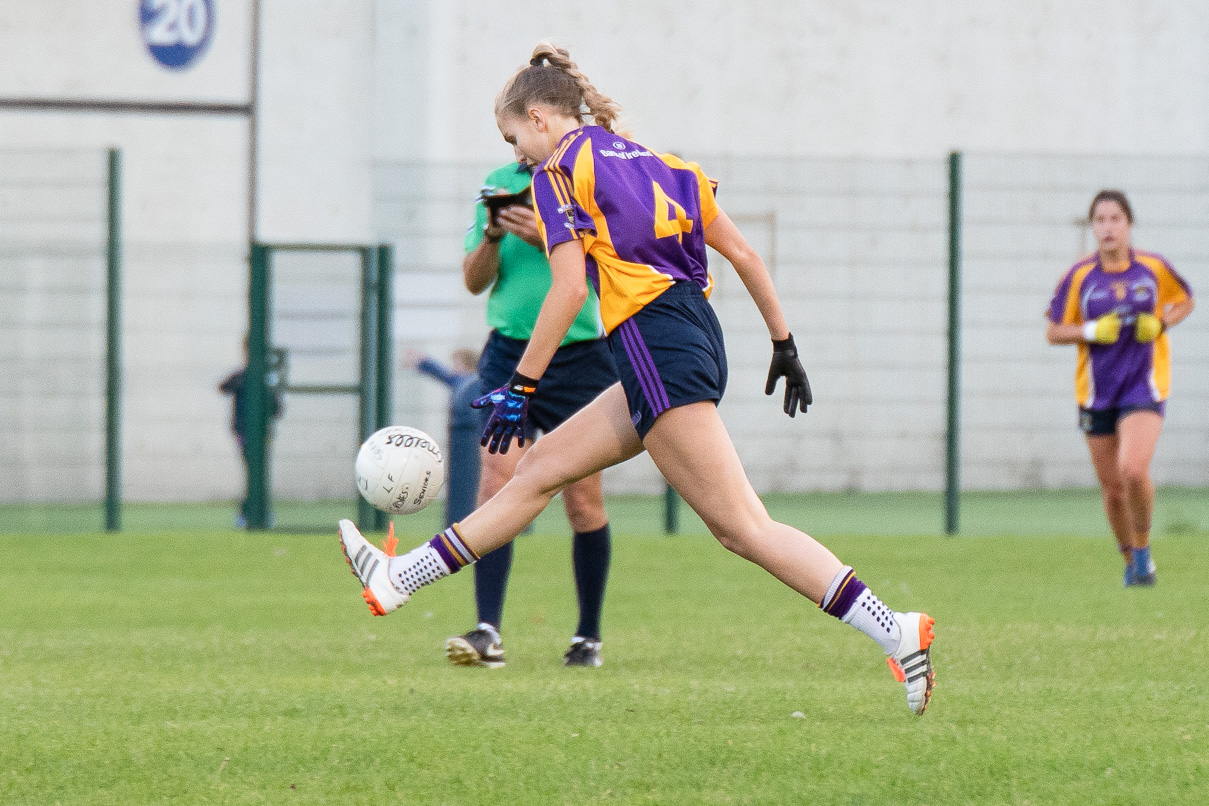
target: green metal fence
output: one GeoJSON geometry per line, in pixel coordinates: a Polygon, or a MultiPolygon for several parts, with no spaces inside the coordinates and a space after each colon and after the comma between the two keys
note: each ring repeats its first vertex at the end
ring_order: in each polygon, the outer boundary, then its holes
{"type": "MultiPolygon", "coordinates": [[[[808,417],[782,422],[761,394],[767,338],[725,266],[715,266],[715,302],[732,354],[731,385],[722,409],[758,490],[771,494],[895,491],[937,494],[937,530],[969,534],[962,507],[970,492],[1091,487],[1095,482],[1071,414],[1073,354],[1044,344],[1041,312],[1063,270],[1094,246],[1083,219],[1087,202],[1100,187],[1121,186],[1135,202],[1137,246],[1164,253],[1197,290],[1209,287],[1209,157],[1105,157],[956,153],[930,160],[702,158],[732,216],[768,261],[805,355],[817,399],[808,417]]],[[[380,244],[253,244],[250,253],[248,332],[255,426],[247,491],[251,527],[266,528],[274,512],[292,512],[288,526],[330,520],[325,500],[379,528],[386,520],[357,497],[350,466],[359,440],[377,427],[399,421],[441,433],[448,415],[446,390],[395,370],[394,348],[414,345],[440,356],[457,347],[477,347],[485,334],[482,299],[466,295],[460,280],[461,236],[484,165],[390,165],[376,172],[380,244]],[[340,280],[347,304],[339,311],[343,369],[325,376],[337,361],[303,360],[316,345],[290,336],[302,332],[325,342],[324,294],[295,295],[283,314],[281,267],[328,258],[349,261],[324,271],[340,280]],[[263,409],[271,389],[287,395],[286,438],[274,440],[263,409]],[[313,468],[329,473],[334,482],[307,486],[313,468]]],[[[176,463],[153,454],[132,414],[147,409],[147,381],[131,407],[125,373],[131,336],[122,328],[126,297],[149,292],[126,283],[121,152],[66,154],[34,151],[7,158],[0,179],[0,221],[9,237],[0,247],[4,342],[0,375],[0,430],[5,442],[0,506],[50,507],[92,501],[98,528],[127,529],[122,488],[149,462],[176,463]],[[75,454],[59,456],[47,422],[71,430],[75,454]],[[56,474],[82,481],[54,486],[56,474]]],[[[1153,470],[1158,484],[1195,489],[1209,483],[1209,319],[1198,312],[1172,334],[1175,389],[1153,470]]],[[[664,529],[686,528],[654,470],[640,461],[612,476],[610,493],[652,495],[663,503],[664,529]]],[[[141,241],[133,253],[143,264],[160,262],[141,241]]],[[[18,521],[8,508],[0,532],[18,521]]]]}
{"type": "MultiPolygon", "coordinates": [[[[248,528],[261,530],[271,527],[272,495],[270,452],[270,396],[274,394],[319,397],[354,397],[357,402],[357,423],[349,423],[350,447],[354,448],[373,431],[390,424],[392,404],[393,276],[395,270],[393,248],[388,244],[252,243],[250,255],[249,330],[249,359],[247,379],[248,463],[246,519],[248,528]],[[360,289],[357,356],[358,375],[355,383],[314,381],[291,382],[288,347],[274,338],[274,258],[282,253],[335,255],[344,253],[358,257],[360,265],[360,289]]],[[[358,523],[379,530],[386,528],[387,518],[354,493],[351,464],[348,469],[351,492],[356,499],[358,523]]]]}
{"type": "Polygon", "coordinates": [[[107,178],[106,321],[106,420],[105,429],[106,461],[105,484],[105,525],[107,531],[121,531],[121,478],[122,331],[121,285],[122,257],[122,217],[121,213],[122,157],[120,150],[112,149],[108,152],[107,178]]]}

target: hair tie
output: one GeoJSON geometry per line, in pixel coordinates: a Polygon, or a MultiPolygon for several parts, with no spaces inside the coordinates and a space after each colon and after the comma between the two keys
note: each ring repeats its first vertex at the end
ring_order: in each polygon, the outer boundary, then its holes
{"type": "Polygon", "coordinates": [[[535,56],[530,59],[530,66],[538,67],[542,66],[542,64],[545,58],[544,56],[535,56]]]}

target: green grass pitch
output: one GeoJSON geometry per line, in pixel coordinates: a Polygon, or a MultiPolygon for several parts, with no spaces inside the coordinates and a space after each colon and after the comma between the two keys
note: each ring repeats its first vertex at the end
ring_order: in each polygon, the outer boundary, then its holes
{"type": "MultiPolygon", "coordinates": [[[[566,670],[560,661],[575,622],[566,528],[548,514],[518,546],[504,627],[509,663],[503,670],[451,669],[443,658],[443,640],[472,626],[470,573],[437,583],[389,618],[372,618],[331,534],[245,534],[222,530],[0,537],[0,804],[651,804],[1061,804],[1204,803],[1209,794],[1209,544],[1202,533],[1165,534],[1155,541],[1160,584],[1149,590],[1121,588],[1119,561],[1107,537],[832,536],[825,541],[890,604],[899,609],[926,608],[937,620],[937,689],[929,712],[916,719],[873,642],[829,617],[694,529],[676,538],[619,527],[605,615],[604,667],[566,670]]],[[[417,543],[426,524],[418,520],[402,546],[417,543]]]]}

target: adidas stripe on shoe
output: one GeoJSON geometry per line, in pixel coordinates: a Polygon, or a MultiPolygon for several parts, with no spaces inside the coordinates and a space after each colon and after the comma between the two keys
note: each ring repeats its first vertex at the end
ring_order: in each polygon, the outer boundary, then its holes
{"type": "Polygon", "coordinates": [[[394,546],[397,542],[392,533],[386,543],[386,550],[379,549],[364,538],[350,520],[344,519],[339,521],[339,535],[343,552],[354,574],[363,586],[363,596],[372,614],[376,616],[384,616],[408,601],[408,594],[401,592],[391,583],[388,573],[389,558],[394,555],[394,546]]]}
{"type": "Polygon", "coordinates": [[[901,641],[898,650],[887,657],[887,663],[897,680],[906,686],[908,707],[917,715],[923,714],[929,703],[935,680],[935,673],[930,657],[930,647],[934,640],[934,619],[925,613],[909,612],[893,614],[901,629],[901,641]]]}

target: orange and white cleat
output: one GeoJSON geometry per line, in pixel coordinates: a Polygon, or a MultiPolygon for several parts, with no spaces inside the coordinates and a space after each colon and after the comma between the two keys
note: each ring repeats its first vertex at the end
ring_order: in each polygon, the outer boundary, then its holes
{"type": "Polygon", "coordinates": [[[934,619],[926,614],[917,612],[897,613],[893,614],[900,627],[902,637],[899,649],[887,658],[887,663],[897,680],[906,686],[908,707],[917,715],[923,714],[929,703],[935,680],[935,673],[930,657],[930,647],[934,640],[934,619]]]}
{"type": "Polygon", "coordinates": [[[343,552],[354,574],[363,586],[363,596],[372,614],[376,616],[383,616],[393,611],[408,601],[409,595],[396,589],[389,579],[388,566],[390,557],[394,555],[394,547],[397,542],[393,535],[393,525],[384,550],[377,548],[362,536],[352,521],[344,519],[339,521],[339,535],[343,552]]]}

